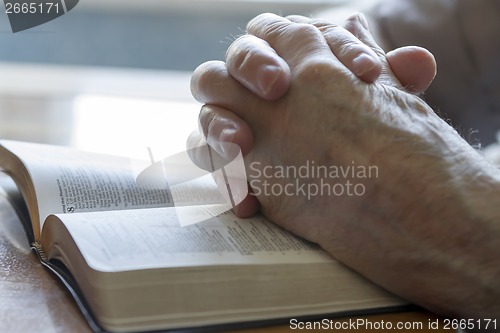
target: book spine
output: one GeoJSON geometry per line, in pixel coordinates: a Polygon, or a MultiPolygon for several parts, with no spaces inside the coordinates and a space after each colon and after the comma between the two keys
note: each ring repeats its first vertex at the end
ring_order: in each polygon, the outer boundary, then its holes
{"type": "Polygon", "coordinates": [[[31,247],[36,253],[40,260],[44,262],[47,262],[47,258],[48,259],[45,252],[44,251],[42,245],[37,242],[33,242],[31,247]]]}

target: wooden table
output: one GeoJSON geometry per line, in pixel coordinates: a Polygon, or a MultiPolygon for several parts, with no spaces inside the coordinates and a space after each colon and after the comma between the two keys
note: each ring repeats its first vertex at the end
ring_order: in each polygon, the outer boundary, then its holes
{"type": "MultiPolygon", "coordinates": [[[[53,275],[42,267],[34,253],[30,250],[24,230],[15,212],[7,199],[4,191],[0,187],[0,332],[30,332],[47,333],[52,332],[91,333],[90,329],[70,295],[53,275]]],[[[406,312],[362,317],[374,323],[389,322],[396,326],[398,322],[409,323],[421,322],[426,329],[429,321],[435,321],[438,317],[425,312],[406,312]]],[[[293,332],[288,325],[241,330],[242,333],[257,332],[293,332]]],[[[405,330],[405,332],[438,332],[446,330],[422,329],[424,330],[405,330]]],[[[342,332],[367,332],[370,330],[342,330],[342,332]]],[[[342,318],[335,321],[350,321],[358,318],[342,318]]],[[[3,176],[1,181],[6,181],[3,176]]]]}

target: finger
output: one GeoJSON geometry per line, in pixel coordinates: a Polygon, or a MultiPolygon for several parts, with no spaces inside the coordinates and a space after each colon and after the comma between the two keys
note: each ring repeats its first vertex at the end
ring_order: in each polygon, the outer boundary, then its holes
{"type": "Polygon", "coordinates": [[[294,15],[287,18],[294,22],[312,24],[322,31],[325,38],[332,51],[339,60],[360,79],[368,83],[374,82],[380,76],[382,69],[382,63],[376,53],[347,30],[341,27],[321,19],[308,19],[302,16],[294,15]]]}
{"type": "Polygon", "coordinates": [[[251,191],[250,185],[248,188],[249,193],[242,202],[237,205],[236,206],[233,211],[237,216],[241,218],[245,218],[250,217],[256,214],[260,209],[260,204],[255,196],[251,191]]]}
{"type": "MultiPolygon", "coordinates": [[[[226,142],[233,143],[239,146],[244,157],[252,148],[253,144],[253,134],[248,124],[235,114],[229,111],[219,107],[208,105],[204,105],[200,113],[199,120],[200,126],[209,145],[213,146],[217,150],[224,156],[226,156],[223,148],[219,148],[222,142],[226,142]]],[[[255,196],[251,195],[250,186],[248,189],[249,193],[234,209],[235,214],[240,217],[249,217],[253,215],[259,210],[260,206],[255,196]]],[[[207,156],[203,157],[206,165],[207,156]]]]}
{"type": "Polygon", "coordinates": [[[423,48],[415,46],[407,46],[388,52],[386,55],[387,60],[393,72],[405,88],[410,92],[418,94],[424,92],[431,84],[437,72],[437,66],[434,56],[427,50],[423,48]]]}
{"type": "MultiPolygon", "coordinates": [[[[201,132],[194,131],[189,137],[187,141],[187,151],[192,161],[199,167],[205,170],[213,172],[214,171],[214,167],[208,154],[206,149],[195,149],[198,147],[202,147],[208,144],[201,132]]],[[[252,216],[258,212],[260,208],[260,204],[256,198],[252,193],[250,188],[248,185],[248,193],[242,201],[234,207],[233,212],[239,217],[244,218],[252,216]]],[[[238,136],[234,137],[234,143],[241,142],[239,143],[245,147],[247,153],[253,141],[253,137],[251,137],[251,132],[249,132],[250,136],[241,135],[242,141],[238,141],[238,136]]],[[[219,173],[215,173],[214,175],[216,183],[221,191],[226,191],[226,184],[221,185],[221,179],[216,179],[219,173]]],[[[243,134],[248,130],[244,128],[247,127],[246,123],[243,123],[243,129],[236,132],[238,133],[243,134]]],[[[224,140],[229,138],[222,136],[218,139],[224,140]]],[[[216,108],[212,111],[218,113],[216,108]]],[[[226,117],[223,113],[220,117],[226,117]]],[[[230,113],[232,118],[235,114],[230,113]]],[[[240,123],[237,119],[236,124],[240,123]]],[[[218,142],[215,147],[219,146],[218,142]]],[[[206,113],[211,112],[207,110],[206,113]]]]}
{"type": "Polygon", "coordinates": [[[228,72],[225,63],[220,61],[210,61],[199,66],[194,72],[191,79],[191,91],[194,98],[203,103],[216,105],[226,109],[231,110],[237,113],[250,103],[254,103],[255,95],[231,76],[228,72]]]}
{"type": "Polygon", "coordinates": [[[382,81],[387,84],[391,84],[413,93],[420,93],[426,90],[436,75],[436,63],[433,55],[428,51],[419,47],[404,47],[390,52],[386,54],[377,44],[370,32],[366,18],[361,14],[353,14],[346,22],[346,28],[354,34],[358,38],[371,47],[374,51],[386,65],[383,68],[383,73],[381,76],[382,81]]]}
{"type": "Polygon", "coordinates": [[[344,24],[344,28],[353,34],[357,38],[374,51],[380,59],[385,59],[385,53],[382,49],[376,42],[370,32],[369,29],[368,23],[364,15],[360,13],[355,13],[347,18],[346,22],[344,24]]]}
{"type": "Polygon", "coordinates": [[[394,74],[391,69],[386,59],[386,54],[382,49],[376,42],[369,30],[368,23],[364,15],[360,13],[357,13],[350,16],[345,23],[346,29],[353,33],[353,35],[366,45],[372,49],[378,57],[382,64],[382,72],[380,76],[380,82],[384,84],[389,85],[396,87],[400,89],[405,89],[401,83],[394,74]]]}
{"type": "Polygon", "coordinates": [[[336,59],[321,32],[315,26],[308,24],[294,23],[287,19],[276,15],[267,13],[259,15],[250,21],[247,26],[247,32],[268,42],[271,47],[289,64],[291,70],[303,68],[301,66],[307,67],[310,63],[327,63],[332,68],[337,68],[337,75],[344,74],[349,77],[352,73],[341,63],[336,59]]]}
{"type": "Polygon", "coordinates": [[[233,42],[226,52],[226,64],[228,72],[238,81],[257,95],[262,98],[268,100],[275,100],[283,96],[289,88],[291,75],[288,65],[267,42],[252,35],[244,35],[233,42]]]}
{"type": "Polygon", "coordinates": [[[253,133],[248,124],[234,113],[221,107],[206,105],[201,108],[199,119],[199,124],[202,132],[208,144],[220,154],[224,156],[227,155],[222,144],[223,142],[232,143],[240,147],[243,156],[247,154],[252,148],[253,144],[253,133]]]}
{"type": "MultiPolygon", "coordinates": [[[[227,179],[224,179],[221,173],[215,172],[215,168],[212,163],[210,154],[209,154],[207,149],[196,149],[198,148],[207,146],[206,141],[201,133],[194,131],[189,137],[187,143],[187,152],[193,163],[202,169],[212,172],[212,175],[217,186],[220,192],[224,194],[227,190],[227,179]]],[[[233,209],[234,213],[239,217],[244,218],[255,215],[260,210],[260,205],[256,197],[252,194],[251,189],[247,183],[246,187],[246,191],[242,191],[242,193],[248,193],[244,197],[233,209]]],[[[233,196],[239,197],[237,186],[233,186],[240,183],[238,180],[237,182],[229,180],[229,183],[233,185],[231,188],[233,196]]]]}

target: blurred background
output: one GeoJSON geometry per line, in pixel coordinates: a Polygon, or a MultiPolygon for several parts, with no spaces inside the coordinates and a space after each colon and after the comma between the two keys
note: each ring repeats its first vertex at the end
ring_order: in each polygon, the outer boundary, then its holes
{"type": "Polygon", "coordinates": [[[6,61],[99,66],[128,67],[155,69],[185,70],[190,71],[206,59],[223,59],[224,52],[231,42],[245,31],[246,23],[255,16],[263,12],[272,12],[285,15],[296,13],[308,15],[313,12],[346,1],[338,0],[301,0],[273,1],[255,0],[119,0],[81,0],[73,11],[51,22],[23,32],[12,34],[6,14],[0,15],[0,60],[6,61]]]}
{"type": "Polygon", "coordinates": [[[0,12],[0,138],[71,145],[88,150],[143,156],[147,147],[161,147],[163,155],[183,150],[186,137],[195,128],[199,106],[192,98],[189,91],[189,80],[191,72],[204,61],[215,59],[223,60],[225,51],[232,41],[245,31],[246,23],[257,14],[264,12],[307,15],[348,2],[344,0],[285,0],[281,1],[249,0],[245,1],[231,0],[81,0],[75,8],[59,18],[34,28],[13,34],[5,11],[0,12]]]}

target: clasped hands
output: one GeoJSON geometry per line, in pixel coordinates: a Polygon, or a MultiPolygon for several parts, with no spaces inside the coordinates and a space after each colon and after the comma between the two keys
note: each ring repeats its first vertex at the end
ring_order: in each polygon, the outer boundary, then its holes
{"type": "MultiPolygon", "coordinates": [[[[222,142],[236,143],[245,155],[252,150],[255,131],[262,131],[274,117],[271,113],[261,116],[262,108],[257,109],[254,104],[268,102],[266,108],[277,109],[271,104],[285,103],[291,93],[287,94],[292,85],[306,85],[305,89],[332,96],[336,93],[344,94],[348,90],[342,86],[328,91],[332,83],[324,82],[326,78],[338,81],[336,77],[342,74],[346,84],[376,83],[416,94],[422,93],[431,83],[436,73],[436,64],[432,55],[427,50],[417,47],[405,47],[386,53],[377,45],[369,31],[367,22],[362,14],[355,14],[348,18],[343,28],[320,19],[311,19],[300,16],[279,17],[272,14],[262,14],[248,23],[248,33],[234,41],[227,51],[226,62],[210,61],[197,68],[192,79],[192,93],[197,100],[205,104],[199,116],[200,133],[196,133],[189,139],[188,146],[193,147],[205,139],[214,148],[223,154],[222,142]],[[315,72],[322,71],[314,77],[303,77],[315,72]]],[[[260,206],[255,196],[250,195],[234,211],[241,217],[252,216],[260,206]]],[[[300,104],[304,104],[303,116],[310,117],[307,104],[311,102],[311,95],[306,95],[300,104]]],[[[330,117],[311,117],[311,122],[327,121],[330,117]]],[[[315,124],[308,128],[306,123],[300,124],[305,130],[314,130],[315,124]]],[[[283,130],[283,123],[272,130],[283,130]]],[[[203,165],[203,157],[197,157],[198,163],[203,165]]]]}
{"type": "MultiPolygon", "coordinates": [[[[223,141],[237,144],[245,156],[250,193],[234,210],[241,217],[250,216],[259,210],[272,221],[295,234],[318,244],[334,257],[377,283],[401,296],[434,310],[449,313],[450,309],[441,307],[455,297],[460,289],[445,290],[440,284],[422,286],[427,293],[416,293],[414,286],[416,280],[428,281],[430,273],[438,270],[446,279],[456,274],[455,265],[445,263],[435,254],[446,249],[452,257],[461,250],[446,242],[452,222],[464,219],[466,207],[457,206],[456,202],[463,202],[462,180],[483,172],[485,168],[473,149],[418,96],[429,86],[436,73],[436,64],[430,52],[418,47],[405,47],[386,53],[378,46],[371,35],[365,18],[360,14],[351,15],[343,28],[322,20],[295,16],[285,18],[270,14],[263,14],[248,22],[247,34],[234,41],[227,51],[225,62],[213,61],[202,64],[193,74],[191,87],[194,97],[203,104],[199,118],[200,133],[191,135],[187,146],[192,147],[205,140],[219,153],[224,154],[223,141]],[[320,177],[279,177],[273,170],[294,170],[311,165],[327,167],[377,167],[377,176],[364,177],[348,172],[341,179],[327,175],[320,177]],[[363,185],[362,195],[333,192],[304,196],[298,191],[265,192],[257,186],[267,183],[271,189],[290,189],[291,181],[299,187],[303,184],[332,188],[339,183],[363,185]],[[459,169],[461,178],[457,178],[457,164],[471,167],[459,169]],[[412,279],[401,279],[408,274],[412,279]]],[[[193,156],[196,162],[203,166],[203,156],[193,156]]]]}

